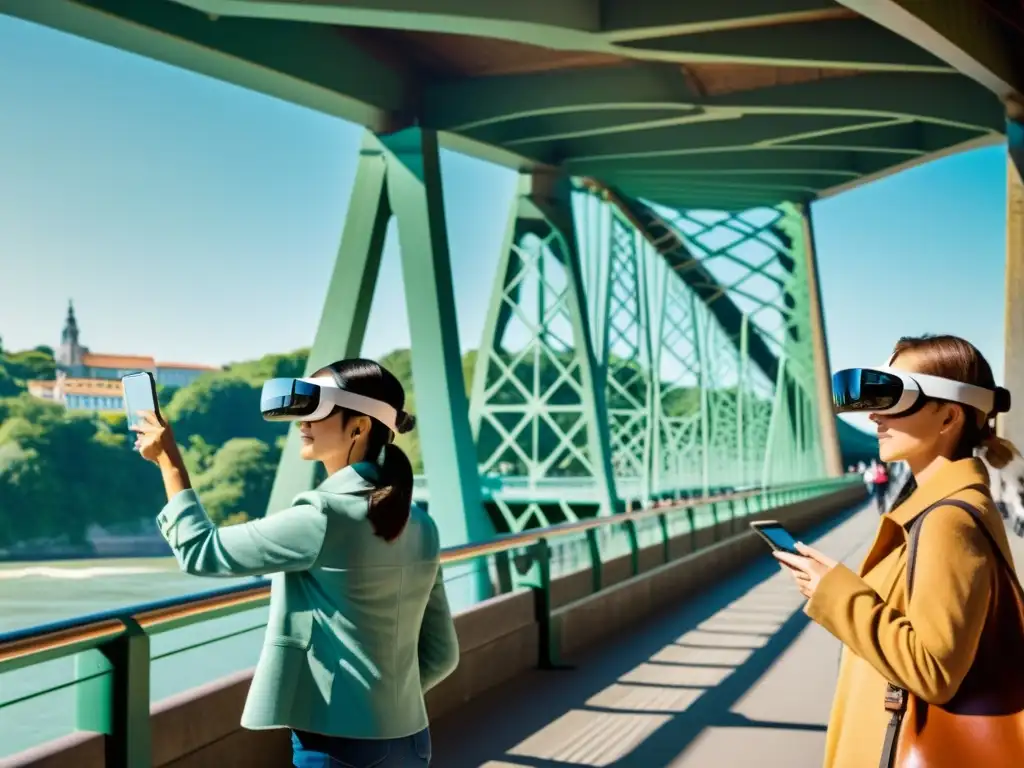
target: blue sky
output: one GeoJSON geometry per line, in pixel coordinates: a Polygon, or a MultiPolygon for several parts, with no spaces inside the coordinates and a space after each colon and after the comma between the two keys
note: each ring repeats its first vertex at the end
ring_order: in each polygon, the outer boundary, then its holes
{"type": "MultiPolygon", "coordinates": [[[[219,364],[308,345],[315,330],[353,180],[361,128],[236,87],[0,15],[0,334],[7,349],[57,343],[68,298],[74,298],[84,343],[97,352],[154,354],[158,359],[219,364]]],[[[951,331],[972,340],[989,358],[999,378],[1003,368],[1003,275],[1005,255],[1005,149],[997,146],[937,161],[815,204],[813,212],[833,368],[883,361],[898,335],[951,331]]],[[[461,347],[477,347],[515,180],[512,171],[447,152],[442,159],[461,347]]],[[[373,357],[409,344],[397,250],[390,237],[364,352],[373,357]]]]}

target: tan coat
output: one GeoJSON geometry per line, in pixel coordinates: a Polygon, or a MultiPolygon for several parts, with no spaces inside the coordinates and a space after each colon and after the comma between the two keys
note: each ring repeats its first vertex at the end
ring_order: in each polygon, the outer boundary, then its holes
{"type": "Polygon", "coordinates": [[[908,610],[905,575],[909,526],[922,511],[943,498],[952,497],[966,501],[981,511],[987,527],[1009,562],[1013,563],[1002,519],[991,500],[977,490],[964,490],[975,484],[989,485],[987,472],[980,460],[968,459],[949,464],[926,481],[906,501],[881,519],[874,543],[857,574],[841,564],[827,574],[804,609],[807,615],[844,643],[837,686],[828,726],[824,768],[876,768],[880,759],[889,713],[883,708],[887,680],[939,706],[953,697],[972,663],[989,606],[996,564],[989,544],[968,513],[955,507],[941,507],[932,511],[925,520],[918,543],[913,598],[908,610]]]}

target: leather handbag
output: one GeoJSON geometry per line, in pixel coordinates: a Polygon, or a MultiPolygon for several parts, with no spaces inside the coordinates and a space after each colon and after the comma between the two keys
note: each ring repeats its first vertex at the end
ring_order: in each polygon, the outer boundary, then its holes
{"type": "MultiPolygon", "coordinates": [[[[909,603],[913,583],[917,544],[925,516],[934,509],[943,506],[955,506],[969,513],[986,536],[997,560],[996,577],[989,610],[972,666],[954,697],[944,705],[931,705],[905,690],[889,683],[885,698],[885,707],[891,714],[885,738],[880,768],[1020,768],[1024,765],[1024,604],[1024,592],[1012,566],[1008,563],[983,522],[979,511],[964,501],[946,499],[924,510],[915,520],[910,529],[906,577],[909,603]]],[[[981,485],[978,490],[989,491],[981,485]]]]}

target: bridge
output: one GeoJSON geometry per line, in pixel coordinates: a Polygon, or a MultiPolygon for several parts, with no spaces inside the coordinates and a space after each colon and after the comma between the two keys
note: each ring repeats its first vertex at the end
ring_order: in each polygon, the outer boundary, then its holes
{"type": "MultiPolygon", "coordinates": [[[[842,467],[867,449],[830,412],[828,352],[814,246],[813,202],[945,155],[1006,141],[1008,176],[1005,384],[1024,391],[1024,362],[1011,354],[1024,346],[1024,66],[1024,10],[1001,0],[918,3],[907,0],[741,0],[668,4],[654,0],[569,0],[565,2],[436,0],[0,0],[0,11],[239,85],[366,126],[356,180],[328,293],[308,367],[360,352],[387,228],[393,219],[399,235],[425,471],[416,493],[440,523],[453,590],[471,581],[460,622],[464,667],[433,711],[451,713],[531,664],[558,668],[558,655],[576,651],[598,615],[612,628],[660,606],[677,609],[709,583],[693,575],[713,563],[733,571],[755,555],[742,518],[766,513],[805,527],[826,523],[863,494],[842,467]],[[464,388],[446,226],[438,152],[443,147],[505,165],[520,173],[468,396],[464,388]]],[[[245,673],[189,699],[149,708],[149,635],[260,608],[266,586],[248,585],[180,603],[151,605],[0,639],[0,672],[74,657],[79,694],[73,739],[12,760],[17,765],[51,765],[75,751],[75,765],[200,765],[227,742],[256,754],[269,737],[180,730],[204,705],[234,707],[245,673]]],[[[315,481],[290,432],[268,507],[278,509],[315,481]]],[[[1024,410],[1000,423],[1002,433],[1024,445],[1024,410]]]]}

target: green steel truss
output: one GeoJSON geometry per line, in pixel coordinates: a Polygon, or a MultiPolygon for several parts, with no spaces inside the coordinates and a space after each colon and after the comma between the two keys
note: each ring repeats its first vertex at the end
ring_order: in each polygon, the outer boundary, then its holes
{"type": "Polygon", "coordinates": [[[513,207],[476,366],[470,414],[492,522],[497,529],[516,531],[714,489],[804,480],[825,475],[824,447],[819,428],[809,262],[814,256],[803,209],[789,204],[737,214],[658,208],[589,186],[524,175],[513,207]]]}
{"type": "MultiPolygon", "coordinates": [[[[442,524],[445,544],[477,540],[491,530],[514,531],[727,488],[806,480],[826,475],[817,399],[822,371],[812,340],[821,335],[811,308],[813,248],[804,209],[788,204],[736,214],[665,209],[554,173],[523,174],[512,206],[468,403],[464,400],[436,136],[418,129],[364,139],[353,197],[308,371],[335,359],[359,353],[389,220],[397,221],[412,345],[412,363],[429,488],[419,494],[442,524]]],[[[269,507],[279,510],[315,480],[290,443],[279,467],[269,507]]]]}

